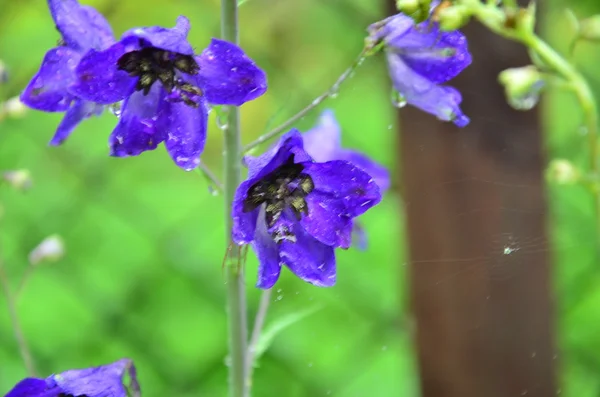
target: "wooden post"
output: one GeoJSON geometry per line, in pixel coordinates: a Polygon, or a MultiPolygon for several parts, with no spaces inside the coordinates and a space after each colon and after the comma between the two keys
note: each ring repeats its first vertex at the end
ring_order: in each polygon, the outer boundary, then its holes
{"type": "Polygon", "coordinates": [[[461,129],[415,109],[407,108],[400,110],[399,164],[408,227],[411,301],[416,324],[415,342],[418,354],[423,397],[477,397],[552,396],[556,394],[554,375],[555,354],[553,346],[553,309],[546,220],[547,215],[543,179],[544,160],[538,111],[518,112],[507,106],[497,75],[502,69],[529,64],[528,56],[522,47],[491,34],[473,22],[464,31],[468,38],[475,62],[451,83],[464,94],[463,110],[473,119],[468,127],[461,129]]]}

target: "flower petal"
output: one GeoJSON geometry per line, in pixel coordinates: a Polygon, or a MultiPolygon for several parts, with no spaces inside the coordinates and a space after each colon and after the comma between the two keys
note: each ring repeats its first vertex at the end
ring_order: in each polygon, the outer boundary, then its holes
{"type": "Polygon", "coordinates": [[[254,178],[249,180],[244,181],[236,190],[232,206],[232,216],[233,220],[232,237],[234,242],[238,244],[248,244],[254,240],[255,231],[257,226],[257,222],[258,210],[244,212],[244,202],[247,197],[248,190],[255,182],[254,178]]]}
{"type": "Polygon", "coordinates": [[[58,388],[53,388],[48,385],[46,381],[42,379],[32,378],[26,378],[21,381],[15,385],[13,389],[6,394],[5,397],[56,397],[61,394],[61,390],[58,388]]]}
{"type": "Polygon", "coordinates": [[[77,52],[67,47],[58,47],[50,50],[46,53],[39,71],[32,79],[21,95],[20,100],[29,107],[39,110],[54,112],[61,112],[65,111],[69,108],[74,97],[68,90],[69,86],[75,82],[75,75],[74,70],[81,57],[77,52]]]}
{"type": "Polygon", "coordinates": [[[136,78],[130,76],[124,71],[117,69],[117,61],[125,53],[136,49],[137,45],[136,41],[131,39],[116,43],[107,49],[102,51],[91,51],[82,58],[76,69],[76,73],[78,80],[76,84],[71,87],[71,92],[85,99],[102,104],[110,104],[123,100],[134,92],[136,84],[136,78]]]}
{"type": "Polygon", "coordinates": [[[369,38],[375,42],[379,42],[381,40],[385,40],[386,43],[393,43],[398,38],[407,33],[414,25],[413,19],[403,14],[400,13],[370,25],[367,29],[370,35],[369,38]]]}
{"type": "Polygon", "coordinates": [[[390,176],[388,170],[384,167],[377,163],[367,156],[359,152],[344,149],[337,152],[336,159],[346,161],[360,168],[372,177],[379,188],[381,194],[383,195],[390,187],[390,176]]]}
{"type": "Polygon", "coordinates": [[[292,129],[281,137],[277,144],[258,157],[248,156],[244,156],[244,162],[248,169],[248,179],[253,179],[263,177],[285,163],[291,154],[294,154],[296,163],[309,161],[313,160],[306,152],[303,147],[303,140],[301,135],[298,130],[292,129]]]}
{"type": "Polygon", "coordinates": [[[160,105],[157,127],[165,136],[165,145],[170,155],[178,166],[187,171],[192,170],[198,166],[200,161],[200,156],[203,150],[206,141],[208,112],[205,101],[201,100],[196,109],[182,102],[174,102],[162,101],[160,105]]]}
{"type": "Polygon", "coordinates": [[[241,48],[229,42],[213,38],[210,44],[196,59],[200,68],[198,76],[198,83],[210,103],[222,105],[234,105],[239,106],[264,94],[267,88],[267,79],[265,74],[244,52],[241,48]]]}
{"type": "Polygon", "coordinates": [[[94,33],[89,43],[88,41],[89,48],[100,50],[105,49],[115,43],[113,31],[111,26],[101,13],[100,13],[94,8],[90,6],[82,6],[82,8],[87,17],[89,26],[90,26],[94,33]]]}
{"type": "Polygon", "coordinates": [[[147,96],[140,92],[136,92],[124,101],[119,122],[109,138],[110,154],[117,157],[135,156],[145,151],[155,149],[160,142],[164,141],[166,135],[161,129],[157,127],[157,112],[161,95],[161,90],[158,84],[155,84],[147,96]]]}
{"type": "Polygon", "coordinates": [[[267,289],[271,288],[279,278],[281,270],[281,263],[279,257],[279,247],[268,232],[265,217],[264,208],[262,208],[258,215],[258,220],[256,223],[256,232],[252,243],[252,247],[256,254],[259,262],[257,288],[267,289]]]}
{"type": "Polygon", "coordinates": [[[355,221],[352,231],[352,245],[357,247],[360,250],[366,250],[368,243],[367,235],[363,226],[357,221],[355,221]]]}
{"type": "Polygon", "coordinates": [[[156,47],[168,51],[188,55],[193,55],[194,51],[192,47],[187,40],[187,36],[190,28],[190,22],[185,16],[179,16],[176,21],[176,26],[173,28],[166,28],[158,26],[147,27],[130,29],[122,35],[122,39],[127,39],[132,38],[145,40],[148,46],[156,47]]]}
{"type": "Polygon", "coordinates": [[[127,359],[123,359],[111,364],[92,368],[69,370],[57,375],[51,377],[65,394],[74,396],[101,397],[127,397],[127,391],[123,384],[123,377],[126,371],[131,365],[131,361],[127,359]]]}
{"type": "Polygon", "coordinates": [[[315,127],[303,134],[304,148],[309,155],[317,162],[324,162],[336,159],[341,146],[341,132],[340,127],[334,116],[333,111],[326,110],[320,115],[318,123],[315,127]]]}
{"type": "Polygon", "coordinates": [[[434,83],[444,83],[455,77],[473,61],[468,49],[468,45],[466,37],[460,31],[444,32],[439,31],[439,24],[428,21],[424,21],[406,34],[394,41],[390,51],[398,53],[410,68],[434,83]]]}
{"type": "Polygon", "coordinates": [[[114,41],[111,27],[103,16],[90,6],[82,6],[75,0],[48,0],[50,11],[55,22],[57,28],[60,32],[67,46],[80,51],[91,49],[103,49],[113,43],[114,41]]]}
{"type": "MultiPolygon", "coordinates": [[[[324,163],[303,163],[304,167],[304,173],[308,174],[312,178],[314,185],[314,190],[307,197],[316,192],[326,193],[333,200],[337,200],[342,202],[345,209],[344,215],[355,217],[362,214],[368,209],[377,204],[381,200],[381,196],[379,188],[371,176],[359,168],[345,161],[336,160],[324,163]]],[[[341,208],[335,207],[331,204],[332,208],[341,208]]]]}
{"type": "Polygon", "coordinates": [[[55,134],[49,144],[54,146],[62,144],[68,137],[71,133],[82,120],[87,118],[94,114],[98,114],[102,111],[103,107],[92,102],[76,99],[66,113],[63,119],[59,125],[55,134]]]}
{"type": "Polygon", "coordinates": [[[448,121],[453,121],[457,126],[462,127],[469,123],[469,118],[463,114],[459,106],[462,101],[462,97],[458,91],[452,87],[440,86],[436,84],[419,74],[413,71],[408,65],[404,63],[400,56],[394,53],[388,52],[387,57],[390,74],[394,87],[406,100],[410,104],[436,116],[441,120],[448,121]]]}
{"type": "Polygon", "coordinates": [[[305,197],[308,210],[308,214],[302,216],[300,222],[303,228],[312,236],[324,244],[334,247],[350,248],[351,243],[352,219],[348,214],[344,202],[332,194],[320,192],[315,190],[305,197]]]}
{"type": "Polygon", "coordinates": [[[282,218],[286,217],[292,231],[296,237],[296,242],[284,241],[279,245],[279,252],[280,260],[297,276],[303,280],[319,287],[329,287],[334,285],[336,280],[336,268],[334,248],[320,242],[306,232],[298,223],[291,220],[292,215],[288,213],[283,213],[282,218]]]}

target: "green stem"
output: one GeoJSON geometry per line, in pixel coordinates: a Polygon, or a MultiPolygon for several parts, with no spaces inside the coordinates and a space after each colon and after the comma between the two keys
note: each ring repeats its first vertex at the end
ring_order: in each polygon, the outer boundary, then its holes
{"type": "Polygon", "coordinates": [[[349,68],[345,70],[342,74],[327,91],[315,99],[307,106],[280,125],[272,130],[260,136],[254,141],[243,147],[242,153],[247,152],[259,145],[287,131],[292,125],[318,106],[325,100],[338,94],[339,88],[343,82],[353,75],[354,71],[360,66],[373,49],[370,48],[364,48],[349,68]]]}
{"type": "Polygon", "coordinates": [[[23,333],[17,313],[15,300],[13,295],[11,292],[10,287],[6,273],[5,273],[3,264],[0,260],[0,283],[6,297],[9,314],[15,338],[23,361],[27,370],[28,375],[32,377],[36,377],[35,365],[34,367],[33,359],[26,340],[23,333]]]}
{"type": "MultiPolygon", "coordinates": [[[[503,13],[495,7],[486,6],[478,1],[468,0],[463,0],[465,4],[469,6],[478,20],[490,30],[505,37],[522,43],[535,53],[545,66],[563,78],[576,96],[583,111],[585,125],[587,132],[590,155],[590,166],[592,174],[600,175],[600,165],[598,147],[598,109],[597,104],[589,85],[584,77],[575,67],[543,40],[533,32],[515,29],[506,26],[503,13]]],[[[597,221],[600,228],[600,190],[597,186],[593,190],[597,221]]]]}
{"type": "Polygon", "coordinates": [[[255,318],[254,325],[248,348],[247,365],[247,375],[249,388],[251,385],[251,380],[254,364],[254,359],[257,346],[260,340],[260,336],[262,331],[271,299],[272,289],[268,289],[262,292],[257,313],[255,318]]]}
{"type": "MultiPolygon", "coordinates": [[[[232,249],[226,263],[226,280],[227,284],[229,349],[230,369],[229,377],[230,397],[243,397],[247,396],[246,379],[247,330],[247,321],[245,287],[241,263],[242,259],[241,250],[232,249]]],[[[235,246],[231,238],[232,224],[231,208],[235,192],[241,181],[241,137],[239,108],[231,106],[224,109],[227,113],[227,122],[224,131],[224,169],[225,179],[224,183],[225,213],[225,221],[228,247],[235,246]]],[[[236,44],[239,44],[238,23],[238,7],[237,0],[221,0],[221,34],[223,39],[236,44]]]]}

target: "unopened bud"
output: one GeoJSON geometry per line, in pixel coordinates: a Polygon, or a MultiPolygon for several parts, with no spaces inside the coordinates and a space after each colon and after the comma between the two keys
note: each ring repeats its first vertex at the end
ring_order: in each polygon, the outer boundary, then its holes
{"type": "Polygon", "coordinates": [[[18,97],[14,97],[9,99],[1,105],[0,112],[3,117],[14,118],[20,118],[24,116],[27,111],[27,107],[21,101],[18,97]]]}
{"type": "Polygon", "coordinates": [[[396,6],[399,11],[404,14],[413,18],[417,24],[427,19],[429,16],[431,4],[431,0],[396,0],[396,6]]]}
{"type": "Polygon", "coordinates": [[[31,251],[28,258],[31,265],[35,266],[43,262],[47,262],[51,263],[57,261],[63,257],[65,253],[65,248],[63,239],[57,235],[51,235],[43,240],[40,244],[31,251]]]}
{"type": "Polygon", "coordinates": [[[579,38],[585,40],[595,42],[600,42],[600,13],[599,15],[595,15],[588,18],[584,19],[579,22],[579,30],[578,34],[579,38]]]}
{"type": "Polygon", "coordinates": [[[544,82],[539,71],[535,66],[530,65],[523,67],[506,69],[499,74],[498,79],[500,83],[504,86],[507,99],[511,106],[518,110],[528,110],[532,108],[537,104],[544,82]]]}
{"type": "Polygon", "coordinates": [[[469,8],[465,6],[461,5],[454,5],[441,9],[437,14],[437,19],[439,22],[441,31],[453,31],[461,28],[467,24],[472,14],[469,8]]]}
{"type": "Polygon", "coordinates": [[[29,170],[25,169],[20,169],[18,170],[14,170],[6,171],[2,173],[2,179],[14,188],[21,191],[25,191],[29,189],[32,185],[32,179],[29,170]]]}
{"type": "Polygon", "coordinates": [[[563,159],[556,159],[552,160],[548,167],[546,174],[549,181],[554,182],[558,184],[573,184],[579,181],[581,175],[579,171],[572,163],[567,160],[563,159]]]}

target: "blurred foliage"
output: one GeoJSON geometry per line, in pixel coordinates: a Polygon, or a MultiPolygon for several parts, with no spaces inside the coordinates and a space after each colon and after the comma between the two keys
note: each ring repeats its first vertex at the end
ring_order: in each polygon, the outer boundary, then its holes
{"type": "MultiPolygon", "coordinates": [[[[205,180],[196,173],[185,173],[176,168],[162,148],[129,160],[107,157],[107,138],[116,121],[110,113],[84,122],[63,147],[46,147],[61,116],[32,111],[22,119],[5,119],[0,125],[0,169],[29,169],[36,184],[25,194],[0,187],[0,201],[6,212],[0,223],[1,253],[15,288],[27,266],[27,254],[45,237],[58,232],[64,239],[68,253],[61,262],[36,269],[18,302],[18,310],[40,374],[107,363],[125,356],[135,360],[144,396],[225,396],[226,326],[222,262],[225,253],[222,197],[211,195],[205,180]]],[[[317,306],[323,309],[291,326],[275,338],[255,372],[255,396],[418,396],[418,380],[405,303],[403,218],[398,186],[394,186],[381,205],[361,218],[369,234],[369,250],[339,251],[338,285],[331,289],[320,289],[303,283],[285,271],[273,294],[269,320],[317,306]]],[[[242,46],[270,76],[268,94],[243,106],[243,139],[246,143],[309,103],[332,83],[361,50],[366,26],[384,16],[384,3],[367,0],[290,1],[250,0],[243,5],[240,15],[242,46]]],[[[519,249],[546,249],[554,252],[562,395],[580,397],[600,395],[600,346],[600,271],[591,197],[582,186],[549,186],[549,198],[553,219],[551,244],[544,240],[515,243],[519,249]]],[[[342,126],[345,146],[359,148],[392,170],[395,158],[394,111],[389,102],[389,84],[383,62],[369,60],[326,106],[334,109],[342,126]]],[[[0,0],[0,57],[10,71],[9,81],[0,87],[0,101],[17,95],[38,67],[45,52],[59,40],[44,0],[0,0]]],[[[180,13],[192,20],[191,41],[199,51],[219,32],[219,1],[94,0],[84,3],[96,6],[111,21],[117,35],[134,25],[172,25],[180,13]]],[[[549,158],[565,158],[586,169],[587,159],[586,141],[580,132],[580,113],[572,96],[554,91],[544,104],[549,158]]],[[[26,375],[13,338],[7,312],[0,307],[0,394],[26,375]]],[[[568,4],[580,18],[600,11],[596,0],[564,3],[554,2],[545,8],[544,31],[552,43],[567,51],[569,26],[561,10],[568,4]]],[[[579,44],[573,58],[586,71],[600,94],[600,79],[596,69],[600,56],[597,45],[579,44]]],[[[219,132],[213,120],[203,161],[220,175],[222,146],[219,132]]],[[[261,293],[254,288],[257,262],[251,254],[246,270],[251,319],[261,293]]],[[[318,116],[316,111],[298,124],[303,131],[311,127],[318,116]]]]}

